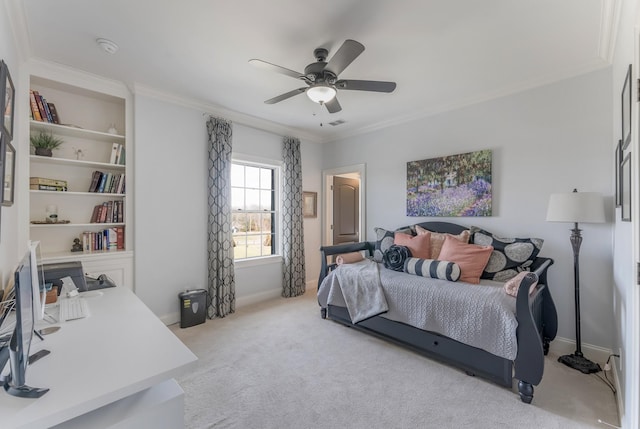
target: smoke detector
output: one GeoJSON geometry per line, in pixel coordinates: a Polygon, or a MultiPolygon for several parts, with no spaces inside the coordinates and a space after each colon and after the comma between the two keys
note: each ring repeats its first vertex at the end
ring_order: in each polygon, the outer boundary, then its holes
{"type": "Polygon", "coordinates": [[[98,38],[97,40],[96,38],[96,43],[106,52],[110,54],[115,54],[118,50],[119,49],[118,45],[114,42],[110,40],[103,38],[98,38]]]}

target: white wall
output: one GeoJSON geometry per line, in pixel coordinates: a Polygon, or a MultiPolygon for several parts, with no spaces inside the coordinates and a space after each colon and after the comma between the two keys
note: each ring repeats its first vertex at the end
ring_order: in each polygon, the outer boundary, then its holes
{"type": "MultiPolygon", "coordinates": [[[[18,226],[20,206],[25,204],[25,200],[28,196],[17,193],[12,207],[0,207],[0,289],[4,288],[11,274],[16,267],[22,255],[27,249],[26,241],[21,244],[19,238],[21,237],[18,226]]],[[[17,94],[24,93],[25,84],[22,78],[23,73],[20,72],[22,66],[6,9],[4,2],[0,7],[0,58],[8,65],[17,94]]],[[[16,149],[17,160],[16,169],[26,166],[27,157],[23,154],[29,146],[20,144],[23,134],[17,114],[14,124],[14,136],[12,144],[16,149]]],[[[25,111],[25,105],[19,97],[16,101],[16,112],[25,111]]]]}
{"type": "MultiPolygon", "coordinates": [[[[633,300],[637,299],[634,268],[634,243],[638,234],[637,221],[638,210],[633,213],[634,223],[620,221],[620,208],[615,210],[615,218],[613,248],[614,254],[613,277],[614,331],[613,344],[613,353],[621,353],[622,359],[614,359],[615,367],[620,384],[621,396],[624,401],[621,411],[623,427],[633,427],[638,425],[638,379],[629,363],[638,359],[637,349],[638,345],[636,326],[638,314],[634,314],[633,300]]],[[[638,0],[625,0],[620,3],[621,11],[612,70],[612,98],[614,107],[611,134],[608,141],[609,151],[613,153],[616,145],[621,136],[621,107],[620,98],[628,65],[633,64],[633,77],[638,75],[639,62],[633,60],[639,56],[633,51],[639,47],[634,34],[634,27],[638,22],[638,0]]],[[[635,174],[634,187],[638,182],[638,150],[637,127],[634,126],[632,142],[628,149],[635,154],[631,164],[635,174]]],[[[637,103],[633,103],[632,118],[638,118],[637,103]]],[[[638,196],[637,187],[631,195],[638,196]]],[[[637,207],[639,202],[632,200],[633,205],[637,207]]],[[[634,83],[632,94],[636,93],[636,87],[634,83]]]]}
{"type": "Polygon", "coordinates": [[[135,96],[134,158],[135,190],[134,212],[135,216],[134,243],[135,257],[135,292],[157,316],[175,318],[179,308],[178,293],[186,289],[206,288],[206,206],[206,130],[201,112],[142,96],[135,96]]]}
{"type": "MultiPolygon", "coordinates": [[[[207,144],[206,119],[201,110],[162,100],[151,96],[136,94],[135,101],[135,292],[153,312],[169,324],[179,319],[177,294],[187,288],[207,288],[207,144]]],[[[280,262],[254,266],[238,265],[236,269],[236,299],[239,306],[272,296],[279,296],[281,292],[282,267],[280,262]]],[[[282,161],[282,136],[240,124],[233,123],[233,153],[282,161]]],[[[320,190],[320,146],[302,141],[303,186],[305,190],[320,190]]],[[[319,272],[318,250],[320,245],[319,223],[317,219],[305,220],[305,248],[307,264],[307,279],[316,280],[319,272]]]]}
{"type": "MultiPolygon", "coordinates": [[[[611,125],[611,70],[607,69],[564,81],[368,134],[329,144],[324,151],[324,169],[366,162],[367,180],[366,200],[368,239],[374,239],[373,227],[393,228],[428,220],[424,218],[413,218],[405,216],[406,180],[406,162],[485,149],[493,150],[493,216],[484,218],[457,218],[448,220],[466,225],[477,225],[502,236],[539,237],[545,240],[541,255],[553,258],[556,264],[549,270],[549,282],[559,314],[559,337],[575,339],[572,249],[569,240],[571,224],[546,223],[545,219],[549,195],[554,192],[569,192],[573,189],[601,192],[607,196],[609,223],[612,218],[612,152],[609,145],[611,125]]],[[[581,252],[582,342],[608,348],[613,346],[611,282],[612,274],[612,225],[582,225],[584,240],[581,252]]]]}

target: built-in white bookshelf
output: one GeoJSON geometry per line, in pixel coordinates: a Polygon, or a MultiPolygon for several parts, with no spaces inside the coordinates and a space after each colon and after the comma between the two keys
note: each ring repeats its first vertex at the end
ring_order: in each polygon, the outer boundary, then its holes
{"type": "Polygon", "coordinates": [[[99,78],[67,77],[56,71],[49,76],[45,73],[31,74],[30,88],[55,106],[60,124],[41,121],[34,115],[29,119],[30,136],[46,132],[64,141],[51,157],[35,155],[33,147],[29,156],[29,178],[52,179],[68,183],[65,191],[29,189],[29,214],[28,219],[29,239],[40,241],[44,263],[81,260],[88,274],[108,274],[118,283],[132,287],[133,250],[132,241],[133,235],[131,185],[132,173],[132,144],[127,126],[130,122],[128,110],[130,94],[123,88],[110,92],[111,83],[103,85],[99,78]],[[103,192],[90,191],[97,170],[113,181],[113,188],[104,187],[103,192]],[[110,206],[110,216],[114,206],[119,207],[121,216],[95,221],[95,206],[110,206]],[[110,235],[118,233],[118,242],[109,246],[97,246],[94,241],[105,231],[110,235]],[[57,208],[58,223],[45,223],[53,205],[57,208]],[[83,251],[73,252],[74,239],[79,239],[83,251]],[[118,189],[115,184],[124,179],[124,189],[118,189]],[[114,160],[112,153],[119,147],[118,160],[114,160]]]}

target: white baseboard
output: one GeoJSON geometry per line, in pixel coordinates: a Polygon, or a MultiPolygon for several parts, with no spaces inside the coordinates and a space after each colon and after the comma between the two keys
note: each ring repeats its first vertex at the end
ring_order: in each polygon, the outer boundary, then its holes
{"type": "MultiPolygon", "coordinates": [[[[582,343],[582,351],[585,357],[599,364],[603,370],[609,356],[613,354],[612,350],[598,346],[582,343]]],[[[574,340],[564,338],[560,337],[556,337],[550,344],[550,352],[558,356],[575,353],[576,345],[574,340]]],[[[614,387],[617,393],[615,396],[618,410],[618,415],[622,417],[624,408],[623,399],[621,393],[617,367],[618,361],[612,357],[609,363],[613,369],[609,373],[613,375],[613,381],[614,387]]]]}
{"type": "MultiPolygon", "coordinates": [[[[609,349],[589,344],[582,343],[582,352],[587,358],[599,364],[603,367],[608,358],[613,352],[609,349]]],[[[557,355],[573,354],[576,349],[576,344],[574,340],[560,337],[556,337],[550,344],[550,351],[557,355]]]]}
{"type": "Polygon", "coordinates": [[[249,295],[241,297],[237,297],[236,302],[236,308],[242,307],[264,301],[275,298],[280,297],[282,293],[281,287],[276,289],[272,289],[249,295]]]}
{"type": "MultiPolygon", "coordinates": [[[[281,288],[264,291],[246,296],[238,297],[236,300],[236,308],[243,307],[254,304],[271,299],[280,297],[282,292],[281,288]]],[[[169,325],[179,323],[180,319],[180,312],[175,312],[164,315],[158,318],[166,325],[169,325]]],[[[317,282],[313,280],[305,282],[306,291],[316,294],[317,282]]]]}
{"type": "Polygon", "coordinates": [[[158,318],[166,325],[171,325],[180,322],[180,313],[178,312],[174,312],[176,313],[171,313],[164,315],[158,318]]]}
{"type": "Polygon", "coordinates": [[[620,419],[624,416],[624,399],[622,393],[623,393],[620,388],[620,380],[618,374],[620,370],[618,367],[619,361],[612,358],[612,370],[614,382],[614,386],[617,392],[615,396],[618,410],[618,415],[620,419]]]}

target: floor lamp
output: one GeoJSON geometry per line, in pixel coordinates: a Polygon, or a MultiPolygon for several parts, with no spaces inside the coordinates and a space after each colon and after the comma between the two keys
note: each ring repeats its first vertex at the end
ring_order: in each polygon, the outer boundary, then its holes
{"type": "Polygon", "coordinates": [[[570,367],[587,374],[601,371],[600,366],[584,357],[581,348],[580,311],[579,276],[579,252],[582,241],[581,231],[578,227],[578,223],[605,223],[604,202],[601,194],[593,192],[578,192],[575,188],[572,193],[557,193],[550,196],[546,220],[554,222],[569,222],[574,223],[574,227],[571,231],[570,241],[573,249],[574,270],[575,307],[576,341],[576,350],[574,354],[561,356],[558,361],[570,367]]]}

